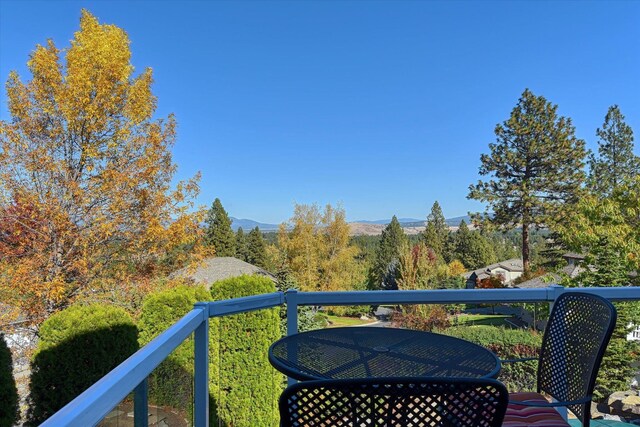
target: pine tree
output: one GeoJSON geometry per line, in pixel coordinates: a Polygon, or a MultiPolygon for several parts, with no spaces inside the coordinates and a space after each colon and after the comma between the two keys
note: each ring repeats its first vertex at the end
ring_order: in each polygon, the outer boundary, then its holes
{"type": "Polygon", "coordinates": [[[373,289],[396,289],[399,269],[399,262],[401,251],[407,242],[407,238],[395,215],[382,232],[381,240],[377,249],[374,263],[370,271],[370,287],[373,289]]]}
{"type": "Polygon", "coordinates": [[[435,201],[433,205],[430,213],[427,218],[426,227],[422,235],[425,245],[433,250],[437,256],[445,258],[445,251],[449,229],[438,201],[435,201]]]}
{"type": "Polygon", "coordinates": [[[257,226],[249,232],[247,238],[247,262],[256,266],[265,268],[266,256],[266,245],[262,234],[257,226]]]}
{"type": "Polygon", "coordinates": [[[640,157],[633,154],[634,142],[634,137],[632,128],[624,122],[624,116],[617,105],[613,105],[608,109],[602,128],[595,131],[598,138],[598,156],[591,152],[589,154],[590,173],[588,183],[591,190],[603,196],[609,195],[621,183],[640,174],[640,157]]]}
{"type": "Polygon", "coordinates": [[[243,227],[239,227],[236,233],[235,239],[236,241],[235,247],[236,249],[236,258],[248,262],[249,256],[248,252],[247,239],[242,228],[243,227]]]}
{"type": "Polygon", "coordinates": [[[575,136],[575,129],[570,119],[557,115],[557,107],[541,96],[536,96],[527,89],[522,95],[508,120],[495,126],[496,142],[489,145],[491,153],[482,155],[479,173],[493,178],[470,186],[469,198],[489,203],[484,218],[485,223],[506,229],[522,226],[522,256],[525,272],[530,271],[529,229],[533,227],[549,226],[562,219],[563,214],[578,198],[581,186],[585,178],[583,170],[585,154],[585,142],[575,136]],[[489,209],[493,212],[490,216],[489,209]]]}
{"type": "Polygon", "coordinates": [[[218,257],[232,257],[236,255],[235,244],[235,236],[231,227],[231,221],[227,213],[223,207],[219,198],[216,198],[207,214],[206,222],[207,226],[206,235],[206,242],[208,246],[213,246],[218,257]]]}

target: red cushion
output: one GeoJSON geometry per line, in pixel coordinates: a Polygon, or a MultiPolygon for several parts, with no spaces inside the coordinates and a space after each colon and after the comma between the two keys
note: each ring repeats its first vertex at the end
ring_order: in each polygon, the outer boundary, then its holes
{"type": "MultiPolygon", "coordinates": [[[[526,406],[509,403],[503,423],[503,427],[531,427],[535,426],[546,427],[565,427],[569,426],[568,422],[564,420],[560,414],[553,408],[548,407],[546,408],[542,407],[526,406]]],[[[518,401],[530,403],[538,402],[549,403],[541,394],[530,392],[523,392],[521,393],[509,393],[509,401],[518,401]]]]}

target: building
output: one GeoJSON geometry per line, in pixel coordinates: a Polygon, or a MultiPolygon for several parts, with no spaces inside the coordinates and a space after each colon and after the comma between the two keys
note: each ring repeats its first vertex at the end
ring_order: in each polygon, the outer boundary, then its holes
{"type": "Polygon", "coordinates": [[[241,260],[234,257],[211,257],[203,260],[195,269],[186,267],[171,274],[170,278],[185,278],[190,280],[197,284],[203,284],[208,290],[213,282],[243,275],[258,275],[267,277],[275,282],[276,278],[272,274],[261,268],[241,260]]]}
{"type": "Polygon", "coordinates": [[[466,289],[472,289],[480,282],[478,281],[494,276],[501,277],[504,284],[509,284],[522,275],[524,271],[522,259],[511,259],[499,262],[480,269],[465,273],[464,276],[466,280],[466,289]]]}

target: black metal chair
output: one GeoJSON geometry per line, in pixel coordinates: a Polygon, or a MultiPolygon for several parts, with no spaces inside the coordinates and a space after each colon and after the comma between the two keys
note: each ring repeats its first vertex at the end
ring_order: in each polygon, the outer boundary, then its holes
{"type": "Polygon", "coordinates": [[[387,378],[320,380],[300,382],[289,387],[283,392],[279,402],[281,422],[280,427],[365,427],[403,427],[408,426],[421,427],[497,427],[501,425],[508,401],[508,392],[501,382],[491,379],[472,379],[415,377],[411,378],[387,378]]]}
{"type": "Polygon", "coordinates": [[[543,338],[540,354],[538,358],[537,393],[511,393],[509,405],[504,423],[504,427],[568,425],[554,407],[567,407],[582,423],[583,427],[588,427],[590,422],[590,406],[594,387],[601,361],[615,326],[617,316],[614,306],[607,300],[601,297],[583,292],[564,292],[555,302],[543,338]],[[540,393],[544,393],[556,401],[550,402],[540,393]]]}

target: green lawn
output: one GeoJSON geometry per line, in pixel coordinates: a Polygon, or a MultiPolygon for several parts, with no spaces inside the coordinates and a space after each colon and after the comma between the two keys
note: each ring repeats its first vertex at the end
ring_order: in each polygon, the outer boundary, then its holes
{"type": "MultiPolygon", "coordinates": [[[[496,315],[474,314],[461,314],[457,316],[457,325],[478,325],[501,326],[511,327],[513,326],[509,323],[505,320],[513,317],[509,315],[496,315]]],[[[456,317],[451,318],[451,325],[456,325],[456,317]]]]}
{"type": "Polygon", "coordinates": [[[344,317],[331,315],[327,315],[327,319],[329,323],[328,327],[337,327],[352,326],[363,325],[375,322],[375,320],[361,320],[360,318],[352,317],[344,317]]]}

